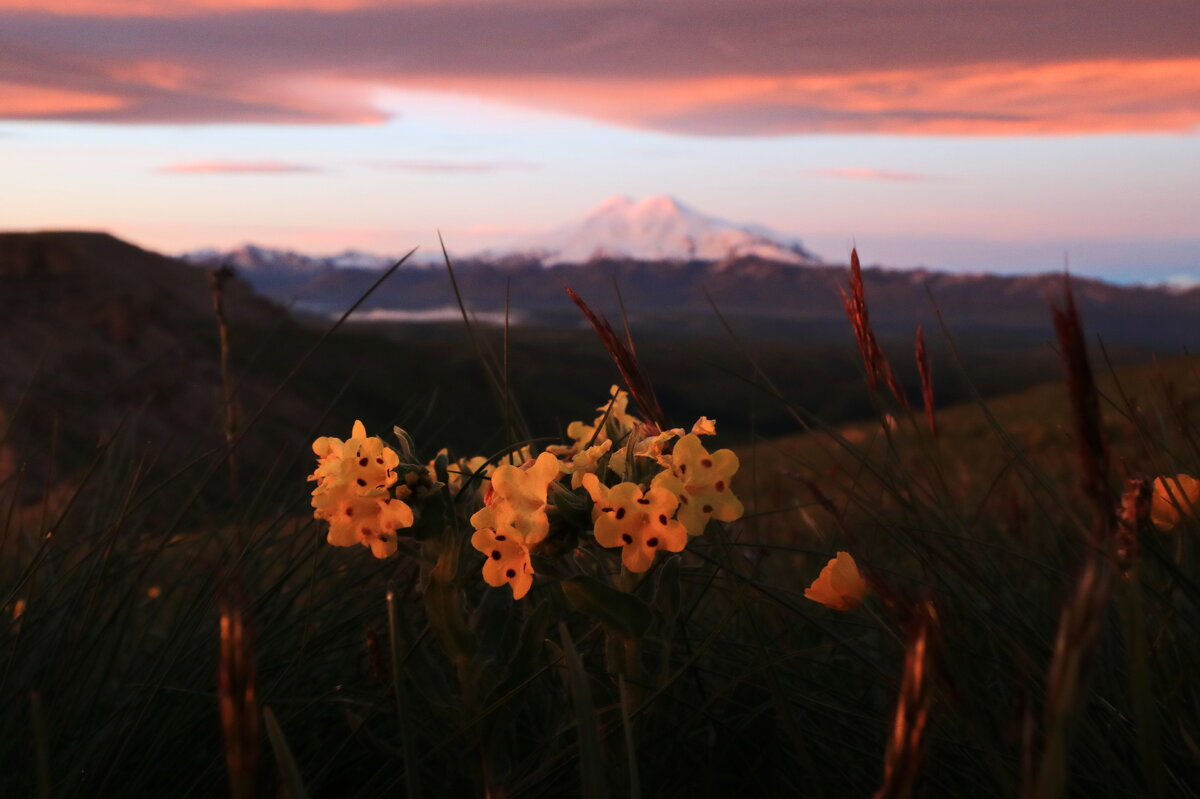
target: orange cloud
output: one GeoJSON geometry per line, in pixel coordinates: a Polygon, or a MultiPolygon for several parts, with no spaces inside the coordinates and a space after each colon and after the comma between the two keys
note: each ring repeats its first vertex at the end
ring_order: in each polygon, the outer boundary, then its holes
{"type": "Polygon", "coordinates": [[[0,0],[0,118],[40,118],[127,123],[166,122],[379,123],[389,116],[374,103],[378,90],[390,88],[449,91],[645,129],[696,135],[762,135],[857,132],[931,135],[1026,135],[1196,130],[1200,122],[1200,37],[1194,36],[1195,0],[1170,0],[1133,6],[1125,0],[1013,0],[999,5],[915,0],[902,6],[881,0],[667,0],[650,4],[629,0],[525,0],[518,6],[493,0],[179,0],[0,0]]]}
{"type": "Polygon", "coordinates": [[[1112,60],[1032,66],[998,63],[948,69],[867,71],[842,74],[747,76],[652,81],[541,79],[460,79],[433,81],[433,88],[505,99],[545,109],[561,111],[636,127],[682,133],[721,135],[864,132],[935,135],[1020,135],[1127,132],[1132,131],[1191,131],[1200,126],[1200,62],[1199,58],[1138,62],[1112,60]]]}
{"type": "Polygon", "coordinates": [[[125,102],[120,96],[71,89],[26,85],[0,81],[0,115],[11,117],[34,117],[76,112],[115,112],[124,107],[125,102]]]}

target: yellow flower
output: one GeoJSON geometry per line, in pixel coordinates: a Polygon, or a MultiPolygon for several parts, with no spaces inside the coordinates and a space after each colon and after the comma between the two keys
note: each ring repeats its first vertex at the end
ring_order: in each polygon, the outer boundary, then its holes
{"type": "Polygon", "coordinates": [[[663,454],[668,443],[684,434],[683,428],[675,428],[638,440],[633,446],[634,457],[652,458],[662,466],[671,467],[671,456],[663,454]]]}
{"type": "Polygon", "coordinates": [[[661,487],[678,496],[680,504],[678,516],[690,535],[701,535],[710,517],[729,522],[740,518],[744,512],[743,504],[732,492],[730,483],[739,466],[738,458],[731,450],[721,449],[709,454],[695,434],[688,434],[680,439],[673,450],[670,470],[659,473],[652,481],[652,487],[661,487]]]}
{"type": "Polygon", "coordinates": [[[343,442],[339,439],[331,437],[318,438],[313,444],[313,451],[318,457],[318,468],[307,478],[318,483],[314,493],[340,490],[344,486],[361,492],[379,489],[385,489],[395,482],[396,476],[393,470],[399,463],[399,456],[378,437],[366,437],[365,428],[361,421],[356,421],[353,426],[351,438],[343,442]]]}
{"type": "Polygon", "coordinates": [[[683,525],[672,518],[679,503],[678,498],[666,488],[652,488],[644,493],[635,483],[623,482],[611,488],[605,487],[593,473],[583,476],[583,485],[594,501],[593,515],[595,538],[600,545],[606,547],[622,547],[622,562],[630,572],[641,573],[650,567],[658,550],[680,552],[685,548],[688,535],[683,525]]]}
{"type": "Polygon", "coordinates": [[[488,556],[481,571],[485,582],[494,587],[499,587],[507,584],[511,586],[514,599],[520,600],[530,589],[534,574],[527,545],[489,528],[476,530],[471,539],[472,547],[488,556]]]}
{"type": "Polygon", "coordinates": [[[1165,531],[1173,529],[1185,515],[1195,515],[1200,509],[1200,481],[1186,474],[1179,474],[1172,478],[1159,477],[1155,481],[1151,509],[1151,518],[1157,529],[1165,531]]]}
{"type": "Polygon", "coordinates": [[[377,437],[367,437],[362,422],[355,421],[350,439],[344,442],[332,437],[318,438],[312,446],[318,458],[318,467],[308,479],[318,482],[313,494],[314,517],[329,522],[328,543],[337,546],[351,546],[359,543],[370,548],[377,559],[388,557],[396,551],[396,529],[413,525],[413,512],[407,504],[390,496],[388,490],[397,480],[394,469],[399,463],[399,456],[377,437]]]}
{"type": "Polygon", "coordinates": [[[519,467],[509,464],[500,465],[492,474],[490,486],[485,493],[485,506],[473,515],[470,520],[475,530],[471,542],[474,548],[488,556],[482,569],[485,582],[495,587],[510,584],[515,599],[521,599],[531,587],[534,572],[529,554],[531,548],[545,538],[550,528],[546,510],[548,488],[561,474],[559,461],[553,454],[544,452],[534,461],[528,461],[519,467]]]}
{"type": "Polygon", "coordinates": [[[549,532],[549,523],[546,511],[548,487],[561,475],[559,461],[552,454],[543,452],[536,460],[519,467],[506,464],[498,467],[492,475],[485,506],[471,517],[471,523],[476,530],[491,529],[531,546],[543,540],[549,532]]]}
{"type": "Polygon", "coordinates": [[[598,469],[600,459],[611,450],[612,440],[606,440],[602,444],[598,444],[574,454],[570,460],[562,463],[560,468],[563,472],[572,476],[571,485],[572,489],[578,488],[582,483],[582,479],[585,474],[594,474],[598,469]]]}
{"type": "Polygon", "coordinates": [[[326,541],[335,546],[346,547],[361,543],[371,549],[373,555],[378,558],[387,558],[397,551],[397,529],[412,526],[414,518],[412,509],[404,501],[386,496],[362,496],[346,492],[317,508],[314,514],[316,518],[326,520],[330,526],[326,541]]]}
{"type": "Polygon", "coordinates": [[[835,558],[830,560],[810,587],[805,588],[804,596],[833,610],[845,611],[854,610],[861,604],[869,589],[867,582],[863,579],[853,558],[849,553],[839,551],[835,558]]]}
{"type": "Polygon", "coordinates": [[[611,400],[597,408],[600,414],[589,426],[577,420],[568,424],[567,434],[575,443],[575,451],[612,439],[619,445],[635,430],[642,425],[641,421],[627,412],[629,394],[612,384],[609,394],[611,400]]]}

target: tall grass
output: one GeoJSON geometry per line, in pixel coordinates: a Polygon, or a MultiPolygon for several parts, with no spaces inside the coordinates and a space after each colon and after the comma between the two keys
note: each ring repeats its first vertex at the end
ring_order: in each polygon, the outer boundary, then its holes
{"type": "MultiPolygon", "coordinates": [[[[874,339],[859,278],[846,295],[876,417],[849,428],[831,429],[773,390],[771,376],[755,371],[745,386],[747,404],[783,403],[805,435],[747,444],[737,488],[748,514],[730,526],[718,524],[640,577],[620,574],[616,559],[581,554],[565,539],[527,599],[482,584],[479,555],[466,544],[478,491],[433,491],[399,556],[378,562],[364,551],[332,549],[311,515],[303,476],[311,439],[299,440],[257,484],[238,484],[236,505],[196,504],[205,485],[228,476],[218,429],[192,431],[210,454],[172,474],[161,474],[132,441],[117,435],[45,503],[21,503],[17,470],[0,489],[0,793],[7,796],[148,795],[479,796],[1200,796],[1200,591],[1195,518],[1163,534],[1136,511],[1119,518],[1117,481],[1200,471],[1197,425],[1200,371],[1195,360],[1094,377],[1079,319],[1068,309],[1061,327],[1071,392],[1049,389],[997,404],[934,410],[933,373],[920,335],[917,354],[927,418],[920,418],[874,339]],[[804,598],[802,590],[839,548],[854,552],[874,590],[861,610],[838,614],[804,598]]],[[[604,322],[608,340],[649,414],[656,402],[629,346],[604,322]]],[[[503,366],[487,365],[514,431],[520,418],[503,366]]],[[[970,364],[936,364],[939,379],[969,380],[970,364]]],[[[565,496],[556,511],[577,524],[586,506],[565,496]]],[[[419,440],[411,467],[434,456],[441,442],[419,440]]],[[[244,414],[249,426],[269,405],[244,414]]]]}

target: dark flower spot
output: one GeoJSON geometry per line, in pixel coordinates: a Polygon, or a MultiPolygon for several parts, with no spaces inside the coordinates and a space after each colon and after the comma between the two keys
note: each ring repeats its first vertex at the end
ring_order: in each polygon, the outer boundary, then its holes
{"type": "Polygon", "coordinates": [[[604,507],[600,509],[602,510],[601,511],[605,513],[608,513],[613,511],[613,507],[604,507]]]}
{"type": "Polygon", "coordinates": [[[641,498],[641,499],[636,500],[639,504],[646,505],[650,504],[650,500],[645,498],[641,498]]]}
{"type": "Polygon", "coordinates": [[[360,459],[359,464],[361,467],[365,467],[369,464],[369,459],[365,457],[364,457],[360,459]]]}
{"type": "Polygon", "coordinates": [[[498,541],[504,541],[506,540],[506,536],[502,534],[499,534],[495,535],[495,540],[498,541]]]}
{"type": "Polygon", "coordinates": [[[354,511],[352,507],[347,507],[345,511],[345,515],[348,516],[353,516],[354,511]]]}
{"type": "Polygon", "coordinates": [[[721,492],[725,490],[725,483],[723,480],[715,482],[715,486],[716,491],[721,492]]]}
{"type": "Polygon", "coordinates": [[[625,516],[626,510],[624,507],[621,507],[616,510],[615,518],[619,520],[625,516]]]}
{"type": "Polygon", "coordinates": [[[384,543],[387,543],[389,539],[385,534],[384,536],[380,536],[380,541],[384,543]]]}
{"type": "Polygon", "coordinates": [[[701,465],[705,468],[711,468],[713,465],[713,460],[706,458],[701,461],[701,465]]]}
{"type": "Polygon", "coordinates": [[[385,461],[381,458],[377,458],[376,461],[377,464],[381,464],[381,466],[384,462],[385,461]]]}
{"type": "Polygon", "coordinates": [[[515,578],[517,572],[513,569],[507,569],[506,572],[506,576],[510,579],[515,578]]]}
{"type": "Polygon", "coordinates": [[[366,481],[362,478],[357,478],[357,482],[359,486],[364,486],[364,488],[367,484],[366,481]]]}
{"type": "Polygon", "coordinates": [[[668,517],[664,514],[660,514],[659,519],[660,524],[665,525],[668,523],[668,517]]]}
{"type": "Polygon", "coordinates": [[[651,548],[656,548],[659,542],[657,537],[651,537],[646,541],[646,545],[651,548]]]}
{"type": "Polygon", "coordinates": [[[703,513],[711,513],[713,509],[711,505],[704,505],[702,509],[703,513]]]}
{"type": "Polygon", "coordinates": [[[627,533],[622,535],[622,539],[624,543],[628,544],[633,542],[633,538],[627,533]]]}
{"type": "Polygon", "coordinates": [[[501,552],[497,550],[492,550],[491,555],[492,559],[497,560],[501,560],[501,552]]]}

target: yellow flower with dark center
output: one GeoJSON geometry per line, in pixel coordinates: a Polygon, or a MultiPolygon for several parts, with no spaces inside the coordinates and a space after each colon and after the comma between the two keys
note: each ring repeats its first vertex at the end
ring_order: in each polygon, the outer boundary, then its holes
{"type": "Polygon", "coordinates": [[[514,599],[520,600],[531,588],[534,573],[527,546],[522,542],[489,528],[477,529],[470,542],[474,548],[487,556],[482,569],[482,574],[486,583],[494,587],[499,587],[507,584],[511,586],[514,599]]]}
{"type": "Polygon", "coordinates": [[[678,516],[690,535],[701,535],[710,517],[727,522],[739,519],[744,512],[744,506],[732,491],[731,481],[739,466],[739,459],[730,449],[721,449],[709,454],[695,434],[689,434],[678,440],[671,457],[671,468],[656,475],[651,486],[664,488],[678,497],[680,505],[678,516]]]}
{"type": "Polygon", "coordinates": [[[1200,512],[1200,481],[1186,474],[1179,474],[1172,478],[1159,477],[1155,480],[1151,509],[1151,519],[1157,528],[1164,531],[1171,530],[1186,516],[1194,516],[1200,512]]]}
{"type": "Polygon", "coordinates": [[[349,490],[361,493],[390,487],[396,480],[394,469],[399,463],[399,456],[378,437],[367,437],[362,421],[355,421],[350,438],[344,442],[334,437],[322,437],[313,442],[313,451],[318,457],[318,467],[308,479],[316,481],[318,485],[313,493],[340,490],[344,484],[349,490]]]}
{"type": "Polygon", "coordinates": [[[360,421],[355,421],[350,438],[344,442],[337,438],[321,437],[314,442],[313,449],[318,458],[318,467],[308,479],[318,482],[313,494],[314,517],[329,522],[328,542],[336,546],[351,546],[359,543],[370,548],[377,558],[388,557],[396,551],[396,529],[413,525],[413,512],[407,504],[390,496],[388,490],[396,481],[395,467],[399,464],[399,456],[378,437],[367,437],[365,428],[360,421]]]}
{"type": "Polygon", "coordinates": [[[397,551],[397,529],[412,526],[414,518],[412,509],[404,501],[386,496],[363,496],[350,493],[344,493],[315,511],[315,518],[327,520],[330,526],[326,541],[335,546],[352,546],[359,543],[370,548],[376,558],[387,558],[397,551]]]}
{"type": "Polygon", "coordinates": [[[869,589],[868,583],[862,577],[852,556],[846,552],[838,552],[835,558],[831,559],[810,587],[806,588],[804,594],[806,598],[824,605],[833,610],[846,611],[853,610],[860,606],[869,589]]]}
{"type": "Polygon", "coordinates": [[[630,572],[639,573],[646,571],[652,564],[657,551],[681,552],[685,547],[687,542],[687,531],[680,522],[672,518],[679,503],[678,498],[666,488],[652,488],[644,493],[635,483],[623,482],[611,488],[604,486],[594,474],[585,474],[582,483],[594,501],[593,515],[595,539],[602,547],[622,547],[622,562],[630,572]]]}
{"type": "Polygon", "coordinates": [[[521,467],[504,464],[493,472],[485,506],[471,517],[471,523],[476,530],[491,529],[531,546],[543,540],[549,532],[549,522],[546,512],[548,487],[561,475],[559,460],[551,454],[543,452],[536,460],[521,467]]]}

